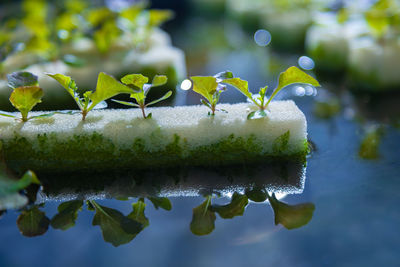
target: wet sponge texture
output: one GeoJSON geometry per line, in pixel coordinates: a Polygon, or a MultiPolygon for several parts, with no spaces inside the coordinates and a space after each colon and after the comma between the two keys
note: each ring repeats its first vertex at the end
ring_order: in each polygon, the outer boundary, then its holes
{"type": "MultiPolygon", "coordinates": [[[[68,154],[68,149],[79,154],[92,151],[91,156],[96,157],[94,150],[109,155],[110,159],[121,159],[128,165],[128,159],[121,157],[130,155],[135,158],[129,161],[147,160],[134,157],[148,157],[146,166],[163,162],[160,155],[168,156],[168,150],[171,154],[170,160],[165,161],[170,165],[178,165],[170,161],[175,157],[179,160],[190,160],[194,165],[206,163],[207,151],[210,163],[216,157],[218,162],[224,158],[229,158],[229,163],[242,160],[248,154],[263,156],[287,156],[305,152],[304,144],[307,139],[307,123],[304,115],[298,108],[293,101],[276,101],[270,103],[268,117],[263,119],[247,120],[247,115],[254,107],[248,103],[232,104],[221,104],[218,108],[225,109],[228,113],[218,113],[213,117],[207,115],[208,109],[204,106],[186,106],[149,108],[145,111],[152,114],[152,119],[143,119],[140,109],[110,110],[91,111],[84,122],[81,121],[81,114],[67,115],[58,114],[53,117],[33,120],[23,123],[18,122],[8,118],[0,118],[0,138],[4,145],[4,150],[14,160],[18,161],[18,155],[14,155],[12,151],[19,142],[29,146],[32,152],[50,156],[55,150],[55,146],[63,146],[64,154],[68,154]],[[278,142],[284,143],[281,148],[276,150],[278,142]]],[[[57,158],[56,154],[51,158],[57,158]]],[[[81,155],[75,155],[78,159],[81,155]]]]}

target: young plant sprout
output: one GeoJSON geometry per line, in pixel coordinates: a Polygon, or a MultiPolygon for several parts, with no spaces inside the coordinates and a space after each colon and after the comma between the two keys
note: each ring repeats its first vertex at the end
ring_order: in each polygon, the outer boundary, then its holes
{"type": "Polygon", "coordinates": [[[277,94],[280,91],[285,87],[289,85],[298,83],[303,84],[307,84],[318,87],[320,86],[319,82],[315,79],[309,75],[302,71],[296,67],[292,66],[284,72],[280,73],[277,86],[266,102],[265,98],[267,91],[267,86],[260,88],[258,96],[254,95],[249,91],[248,86],[248,82],[239,78],[228,78],[223,80],[222,83],[231,85],[237,89],[243,94],[259,108],[259,110],[249,113],[247,119],[255,119],[262,118],[267,116],[266,110],[268,106],[271,101],[277,94]]]}
{"type": "Polygon", "coordinates": [[[124,93],[131,94],[135,92],[132,89],[122,84],[112,77],[102,72],[98,76],[98,78],[95,92],[89,91],[84,92],[82,98],[78,92],[78,88],[75,82],[71,77],[60,74],[46,74],[51,77],[60,83],[74,99],[78,106],[82,115],[82,121],[84,121],[89,111],[93,109],[105,108],[107,105],[105,101],[106,100],[118,94],[124,93]]]}
{"type": "Polygon", "coordinates": [[[150,113],[146,116],[145,109],[146,107],[155,104],[168,98],[172,95],[172,91],[168,91],[164,96],[147,104],[145,102],[147,95],[151,88],[163,85],[167,82],[167,77],[164,75],[156,75],[153,79],[152,84],[148,83],[148,78],[140,74],[130,74],[125,76],[120,81],[129,87],[134,91],[130,97],[136,100],[137,104],[135,103],[117,100],[112,99],[112,101],[125,105],[136,107],[140,108],[142,112],[144,118],[151,118],[152,114],[150,113]]]}
{"type": "Polygon", "coordinates": [[[42,117],[47,117],[51,116],[55,114],[55,112],[36,116],[28,117],[28,114],[33,108],[36,104],[40,103],[43,96],[43,90],[39,86],[38,81],[38,77],[29,72],[15,72],[8,75],[7,74],[8,84],[13,90],[9,99],[11,103],[21,114],[21,118],[9,113],[0,113],[1,116],[11,117],[25,122],[31,119],[42,117]]]}
{"type": "Polygon", "coordinates": [[[220,110],[215,108],[219,100],[221,93],[225,91],[226,87],[218,83],[224,80],[233,78],[233,74],[229,71],[225,71],[217,74],[214,76],[193,76],[189,78],[193,81],[193,91],[194,91],[204,97],[206,100],[202,99],[200,100],[202,104],[209,108],[212,111],[207,114],[214,117],[216,111],[220,111],[227,112],[222,109],[220,110]]]}

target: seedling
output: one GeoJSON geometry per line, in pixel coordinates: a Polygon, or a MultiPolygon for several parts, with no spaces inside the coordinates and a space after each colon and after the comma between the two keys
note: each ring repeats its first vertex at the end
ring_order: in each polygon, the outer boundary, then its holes
{"type": "Polygon", "coordinates": [[[209,108],[212,111],[208,113],[210,116],[214,116],[216,111],[220,111],[227,112],[222,109],[216,109],[216,106],[219,100],[221,93],[225,91],[226,87],[218,83],[226,79],[231,79],[233,76],[232,72],[227,71],[216,74],[215,76],[193,76],[189,78],[193,81],[193,91],[199,94],[205,98],[200,100],[202,104],[209,108]]]}
{"type": "Polygon", "coordinates": [[[118,94],[124,93],[131,94],[135,92],[132,89],[122,84],[112,77],[102,72],[98,76],[97,84],[95,92],[89,91],[84,92],[82,98],[78,92],[78,88],[75,82],[71,77],[60,74],[46,74],[51,77],[60,83],[74,99],[78,106],[82,115],[82,121],[84,121],[89,111],[93,109],[105,108],[107,105],[105,101],[106,100],[118,94]]]}
{"type": "Polygon", "coordinates": [[[259,110],[248,113],[247,119],[255,119],[262,118],[267,116],[266,110],[269,104],[274,97],[284,88],[289,85],[298,83],[303,84],[307,84],[318,87],[320,85],[316,79],[307,74],[296,67],[292,66],[285,71],[280,74],[278,81],[278,85],[270,96],[267,101],[265,97],[267,92],[267,86],[260,88],[258,96],[251,93],[248,88],[248,82],[239,78],[228,78],[223,80],[222,83],[231,85],[237,89],[243,94],[259,108],[259,110]]]}
{"type": "Polygon", "coordinates": [[[152,84],[148,83],[148,78],[140,74],[130,74],[125,76],[121,79],[122,83],[128,86],[134,91],[130,97],[136,100],[137,103],[122,101],[113,99],[112,101],[125,105],[130,106],[137,107],[141,109],[144,118],[151,118],[152,114],[150,113],[146,116],[145,109],[146,107],[155,104],[168,98],[172,95],[172,91],[168,91],[164,96],[147,104],[145,102],[147,95],[151,88],[163,85],[167,82],[167,77],[163,75],[156,75],[153,79],[152,84]]]}
{"type": "Polygon", "coordinates": [[[8,75],[7,74],[8,84],[13,90],[9,99],[11,103],[21,114],[21,118],[10,113],[1,112],[0,115],[2,116],[15,118],[16,119],[25,122],[31,119],[42,117],[47,117],[51,116],[55,114],[55,112],[34,116],[28,117],[29,112],[31,111],[36,104],[40,103],[43,96],[43,90],[39,86],[38,81],[38,77],[29,72],[15,72],[8,75]]]}

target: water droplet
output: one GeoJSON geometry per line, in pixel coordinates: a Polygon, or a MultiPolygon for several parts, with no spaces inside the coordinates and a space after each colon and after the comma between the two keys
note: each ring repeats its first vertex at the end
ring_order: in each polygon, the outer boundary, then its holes
{"type": "Polygon", "coordinates": [[[300,86],[295,86],[293,89],[293,93],[297,96],[304,96],[306,93],[306,91],[304,87],[300,86]]]}
{"type": "Polygon", "coordinates": [[[187,79],[186,78],[183,82],[182,80],[181,86],[180,86],[182,90],[187,90],[191,89],[192,85],[192,84],[191,80],[187,79]]]}
{"type": "Polygon", "coordinates": [[[257,44],[257,45],[262,46],[267,46],[271,41],[271,35],[267,30],[263,29],[260,29],[256,31],[254,35],[254,39],[257,44]]]}
{"type": "Polygon", "coordinates": [[[305,95],[310,96],[314,95],[314,90],[315,88],[311,86],[305,86],[305,95]]]}
{"type": "Polygon", "coordinates": [[[315,64],[313,60],[309,57],[305,56],[301,56],[298,60],[298,64],[302,69],[307,70],[312,70],[314,68],[315,64]]]}

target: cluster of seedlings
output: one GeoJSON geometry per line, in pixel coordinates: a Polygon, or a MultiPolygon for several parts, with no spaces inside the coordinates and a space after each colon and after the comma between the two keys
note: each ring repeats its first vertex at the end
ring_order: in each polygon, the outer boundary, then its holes
{"type": "MultiPolygon", "coordinates": [[[[0,112],[0,115],[14,118],[23,122],[40,117],[48,117],[58,113],[67,114],[72,114],[81,113],[83,122],[88,114],[93,109],[105,108],[107,105],[105,101],[119,94],[130,94],[130,97],[136,102],[129,102],[110,99],[113,101],[125,105],[136,107],[141,109],[144,119],[152,118],[152,113],[146,114],[145,108],[168,98],[172,95],[172,91],[169,91],[159,99],[146,103],[146,97],[151,88],[163,85],[167,82],[167,77],[163,75],[156,75],[150,84],[148,78],[140,74],[129,74],[123,77],[120,82],[111,76],[102,72],[99,74],[95,91],[87,91],[82,94],[78,93],[78,88],[75,82],[71,77],[60,74],[46,74],[61,84],[73,98],[78,106],[80,111],[57,111],[29,117],[28,114],[36,104],[40,103],[43,96],[43,89],[39,87],[38,77],[31,73],[27,72],[15,72],[7,76],[9,85],[13,90],[11,94],[10,101],[15,108],[20,111],[21,117],[15,115],[11,113],[0,112]]],[[[216,107],[222,92],[226,91],[226,85],[231,85],[247,97],[254,105],[258,107],[257,111],[250,112],[247,117],[249,119],[256,119],[266,117],[268,105],[280,90],[289,85],[297,83],[315,86],[320,86],[317,80],[296,67],[291,67],[279,75],[278,84],[268,99],[266,97],[268,87],[266,86],[260,89],[258,94],[253,94],[249,91],[248,82],[235,76],[229,71],[221,72],[214,76],[195,76],[191,77],[194,91],[202,96],[201,103],[211,110],[208,114],[215,117],[215,111],[220,111],[216,107]]]]}

